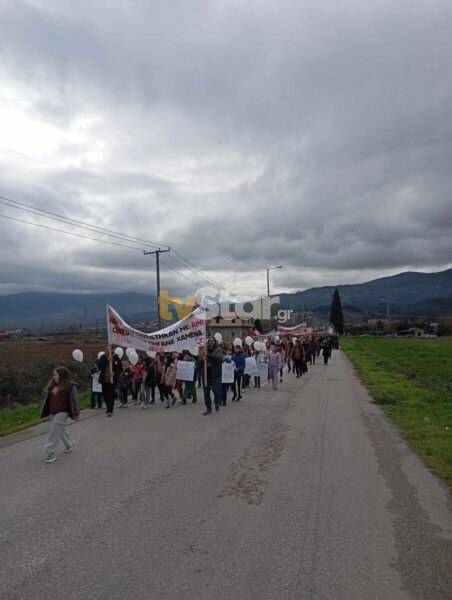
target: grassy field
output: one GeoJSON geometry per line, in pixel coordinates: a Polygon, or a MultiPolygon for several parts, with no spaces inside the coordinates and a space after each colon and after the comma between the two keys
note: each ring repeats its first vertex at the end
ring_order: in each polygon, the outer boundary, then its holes
{"type": "MultiPolygon", "coordinates": [[[[22,406],[17,406],[13,408],[7,408],[0,410],[0,437],[32,426],[44,421],[40,420],[40,414],[43,401],[39,401],[22,406]]],[[[90,404],[89,397],[89,392],[85,391],[80,393],[80,404],[82,409],[89,408],[90,404]]]]}
{"type": "Polygon", "coordinates": [[[39,416],[44,394],[43,389],[50,378],[55,367],[60,365],[68,367],[72,379],[79,384],[82,409],[89,405],[87,388],[91,385],[89,373],[85,366],[74,361],[72,357],[72,349],[79,348],[83,351],[86,365],[91,366],[99,351],[105,349],[106,341],[96,337],[72,336],[63,337],[59,336],[49,337],[47,343],[34,339],[0,341],[0,437],[36,424],[40,422],[39,416]]]}
{"type": "Polygon", "coordinates": [[[342,338],[341,347],[352,361],[362,380],[369,390],[375,402],[380,405],[388,416],[399,428],[410,445],[433,471],[452,488],[452,338],[420,339],[396,339],[364,337],[360,338],[342,338]]]}

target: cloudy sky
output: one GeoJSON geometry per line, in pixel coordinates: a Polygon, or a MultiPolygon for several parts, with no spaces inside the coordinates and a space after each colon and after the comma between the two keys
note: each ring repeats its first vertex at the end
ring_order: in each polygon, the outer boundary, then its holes
{"type": "Polygon", "coordinates": [[[236,294],[266,294],[266,267],[282,265],[284,269],[271,271],[271,292],[366,281],[407,270],[430,272],[452,267],[452,3],[448,0],[333,0],[132,0],[125,2],[94,0],[0,0],[0,270],[0,294],[28,291],[155,291],[155,259],[142,253],[156,247],[132,237],[175,249],[162,257],[162,287],[184,294],[212,281],[236,294]],[[90,231],[44,217],[42,210],[92,226],[90,231]],[[93,226],[128,236],[128,240],[105,236],[93,226]]]}

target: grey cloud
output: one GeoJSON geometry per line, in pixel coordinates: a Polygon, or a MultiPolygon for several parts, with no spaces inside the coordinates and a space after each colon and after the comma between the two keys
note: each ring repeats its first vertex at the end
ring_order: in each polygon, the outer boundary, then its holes
{"type": "MultiPolygon", "coordinates": [[[[0,8],[4,32],[0,38],[5,82],[12,86],[17,80],[31,89],[29,115],[70,128],[81,116],[98,114],[100,121],[90,129],[91,138],[106,146],[104,161],[92,165],[48,167],[45,172],[26,170],[25,175],[0,168],[0,183],[17,199],[116,231],[171,245],[214,278],[238,270],[254,282],[254,272],[276,262],[285,264],[285,272],[274,276],[290,287],[310,287],[307,270],[315,283],[338,278],[408,267],[427,268],[450,265],[452,224],[451,135],[452,82],[450,72],[452,10],[449,3],[438,0],[434,3],[410,2],[369,4],[355,1],[326,5],[320,10],[317,3],[247,2],[238,11],[220,2],[139,2],[113,8],[110,3],[79,2],[76,15],[71,5],[59,2],[9,3],[0,8]]],[[[72,275],[84,286],[104,285],[110,273],[128,273],[113,285],[139,287],[148,267],[134,266],[134,258],[125,252],[83,245],[70,265],[72,275]],[[89,283],[88,265],[97,266],[96,280],[89,283]]],[[[80,154],[83,164],[84,143],[69,138],[57,148],[62,160],[80,154]]],[[[192,284],[170,270],[164,273],[169,285],[185,289],[192,284]]],[[[27,245],[46,238],[39,232],[23,235],[27,245]]],[[[51,262],[51,253],[43,252],[41,272],[51,262]]],[[[52,266],[48,286],[53,286],[52,266]]]]}

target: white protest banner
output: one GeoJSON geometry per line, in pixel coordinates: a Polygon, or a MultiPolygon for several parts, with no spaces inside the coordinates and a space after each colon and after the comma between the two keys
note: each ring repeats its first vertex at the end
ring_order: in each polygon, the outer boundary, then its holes
{"type": "Polygon", "coordinates": [[[307,327],[305,323],[303,323],[293,327],[279,327],[277,333],[280,336],[289,336],[308,335],[312,334],[312,327],[307,327]]]}
{"type": "Polygon", "coordinates": [[[257,370],[256,361],[254,357],[247,357],[245,360],[246,364],[245,367],[244,374],[255,375],[257,370]]]}
{"type": "Polygon", "coordinates": [[[97,372],[93,374],[92,379],[92,391],[95,393],[102,393],[102,386],[99,382],[99,380],[100,372],[97,372]]]}
{"type": "Polygon", "coordinates": [[[195,363],[191,361],[181,360],[177,360],[176,377],[177,380],[188,381],[193,381],[194,377],[194,373],[195,363]]]}
{"type": "Polygon", "coordinates": [[[195,355],[200,347],[205,346],[206,340],[206,327],[205,310],[201,308],[196,309],[189,315],[176,323],[154,333],[144,333],[129,326],[111,306],[107,304],[107,328],[109,344],[137,350],[158,352],[163,353],[176,351],[180,352],[186,348],[195,355]]]}
{"type": "Polygon", "coordinates": [[[231,363],[223,362],[222,365],[222,383],[228,384],[233,383],[234,383],[234,367],[235,367],[234,363],[230,362],[231,363]]]}

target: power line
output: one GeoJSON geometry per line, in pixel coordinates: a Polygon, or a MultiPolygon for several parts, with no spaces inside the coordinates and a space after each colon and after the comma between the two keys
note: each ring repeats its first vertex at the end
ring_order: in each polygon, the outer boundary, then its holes
{"type": "Polygon", "coordinates": [[[162,257],[162,260],[166,267],[175,272],[186,279],[192,283],[193,283],[198,286],[202,286],[202,282],[196,281],[188,277],[178,270],[174,268],[165,261],[164,261],[162,257]]]}
{"type": "MultiPolygon", "coordinates": [[[[199,275],[192,269],[190,269],[179,260],[170,254],[169,253],[168,258],[170,258],[185,269],[193,273],[194,275],[199,277],[199,275]]],[[[217,287],[221,287],[206,276],[203,276],[201,273],[201,277],[209,284],[213,284],[217,287]]]]}
{"type": "Polygon", "coordinates": [[[0,204],[35,215],[41,216],[48,219],[91,231],[126,241],[139,242],[144,242],[148,245],[157,245],[152,242],[131,236],[96,226],[84,223],[68,217],[40,209],[36,209],[27,205],[10,200],[0,195],[0,204]],[[15,204],[19,204],[22,206],[15,206],[15,204]]]}
{"type": "MultiPolygon", "coordinates": [[[[185,262],[192,267],[203,276],[203,278],[212,283],[217,287],[221,287],[218,283],[211,278],[205,275],[203,275],[203,271],[202,271],[185,258],[173,248],[172,247],[173,252],[178,256],[185,262]]],[[[173,256],[172,259],[176,260],[173,256]]],[[[191,270],[193,273],[192,269],[188,269],[191,270]]]]}
{"type": "MultiPolygon", "coordinates": [[[[4,196],[0,195],[0,203],[7,206],[59,222],[104,235],[126,241],[130,241],[135,243],[142,242],[147,245],[159,247],[161,245],[145,239],[127,235],[108,229],[88,224],[81,221],[52,212],[37,208],[31,205],[12,200],[4,196]]],[[[219,284],[205,274],[173,248],[171,250],[192,268],[186,266],[173,256],[168,255],[186,270],[190,271],[196,276],[200,276],[207,282],[211,283],[217,287],[221,287],[219,284]]],[[[19,222],[34,225],[33,223],[16,219],[19,222]]],[[[84,236],[77,236],[89,239],[95,239],[84,236]]],[[[10,217],[12,221],[15,218],[10,217]]],[[[103,241],[96,239],[95,241],[103,241]]],[[[111,241],[110,244],[114,245],[111,241]]]]}
{"type": "Polygon", "coordinates": [[[138,247],[134,247],[126,245],[90,237],[75,233],[58,229],[44,225],[30,222],[12,217],[6,215],[0,214],[0,217],[14,221],[39,227],[44,229],[58,232],[84,239],[95,241],[106,244],[111,245],[117,246],[142,252],[143,249],[138,247]]]}

